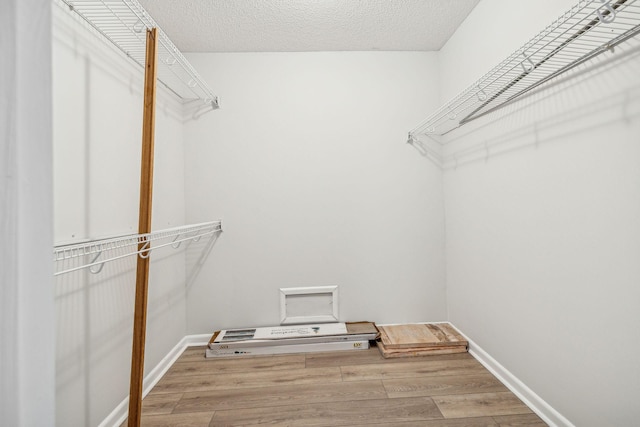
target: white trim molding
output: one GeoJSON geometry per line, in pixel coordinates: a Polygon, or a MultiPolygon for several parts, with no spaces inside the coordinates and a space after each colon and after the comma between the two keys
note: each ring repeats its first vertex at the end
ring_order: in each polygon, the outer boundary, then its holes
{"type": "Polygon", "coordinates": [[[294,324],[323,323],[338,322],[338,285],[330,286],[299,287],[287,288],[280,288],[280,313],[281,325],[294,324]],[[316,296],[327,295],[331,297],[330,309],[328,314],[324,314],[303,316],[292,316],[287,313],[287,298],[293,296],[301,296],[299,295],[309,296],[318,295],[316,296]]]}
{"type": "MultiPolygon", "coordinates": [[[[477,360],[522,401],[546,423],[551,427],[575,427],[571,422],[539,396],[519,379],[468,337],[462,333],[469,343],[469,353],[477,360]]],[[[459,331],[451,322],[447,322],[459,331]]]]}
{"type": "MultiPolygon", "coordinates": [[[[193,346],[202,346],[207,344],[211,335],[202,335],[189,335],[182,338],[169,352],[146,376],[143,381],[143,398],[148,394],[180,356],[186,348],[193,346]]],[[[129,399],[127,396],[99,425],[99,427],[116,427],[121,425],[126,419],[128,415],[128,409],[129,399]]]]}

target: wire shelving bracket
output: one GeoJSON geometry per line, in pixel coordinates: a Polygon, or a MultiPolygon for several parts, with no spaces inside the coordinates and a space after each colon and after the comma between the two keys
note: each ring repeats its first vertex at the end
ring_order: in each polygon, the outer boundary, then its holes
{"type": "Polygon", "coordinates": [[[183,100],[201,99],[205,104],[209,104],[215,109],[219,107],[218,97],[213,93],[206,83],[169,38],[137,0],[60,0],[83,19],[92,27],[131,59],[144,68],[145,60],[145,29],[157,28],[158,34],[158,80],[165,86],[183,100]]]}
{"type": "Polygon", "coordinates": [[[409,132],[408,143],[415,143],[420,135],[443,135],[472,120],[493,111],[551,79],[602,53],[613,50],[615,46],[640,33],[640,6],[636,0],[581,0],[507,58],[409,132]]]}
{"type": "Polygon", "coordinates": [[[149,256],[153,250],[169,246],[177,250],[184,241],[198,241],[205,236],[212,236],[222,231],[222,221],[213,221],[198,224],[188,225],[172,228],[146,234],[133,234],[104,239],[96,240],[75,244],[54,246],[53,260],[59,268],[54,271],[55,276],[87,268],[95,275],[101,271],[105,263],[111,261],[135,255],[145,258],[149,256]],[[76,260],[72,266],[67,266],[64,261],[76,260]]]}

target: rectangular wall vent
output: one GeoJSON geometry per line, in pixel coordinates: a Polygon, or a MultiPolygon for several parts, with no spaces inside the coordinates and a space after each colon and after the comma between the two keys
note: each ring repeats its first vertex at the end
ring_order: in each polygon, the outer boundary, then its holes
{"type": "Polygon", "coordinates": [[[280,288],[280,300],[281,324],[296,324],[315,323],[338,322],[338,301],[337,286],[332,286],[303,287],[285,288],[280,288]]]}

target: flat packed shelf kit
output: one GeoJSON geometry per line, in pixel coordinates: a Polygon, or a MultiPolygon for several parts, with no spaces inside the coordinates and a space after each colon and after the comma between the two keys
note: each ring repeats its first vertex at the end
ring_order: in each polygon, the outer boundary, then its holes
{"type": "Polygon", "coordinates": [[[380,335],[374,323],[370,322],[347,322],[345,323],[331,323],[304,325],[293,325],[223,330],[214,332],[205,351],[205,357],[209,358],[228,357],[237,357],[272,354],[286,354],[329,351],[364,350],[369,348],[369,341],[374,340],[380,335]]]}

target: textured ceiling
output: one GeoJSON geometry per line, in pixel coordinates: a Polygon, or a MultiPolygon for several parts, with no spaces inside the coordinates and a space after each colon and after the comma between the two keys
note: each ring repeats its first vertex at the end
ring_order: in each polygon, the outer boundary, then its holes
{"type": "Polygon", "coordinates": [[[179,49],[186,52],[267,52],[290,51],[366,51],[370,50],[393,51],[431,51],[440,49],[470,12],[480,0],[139,0],[179,49]]]}

